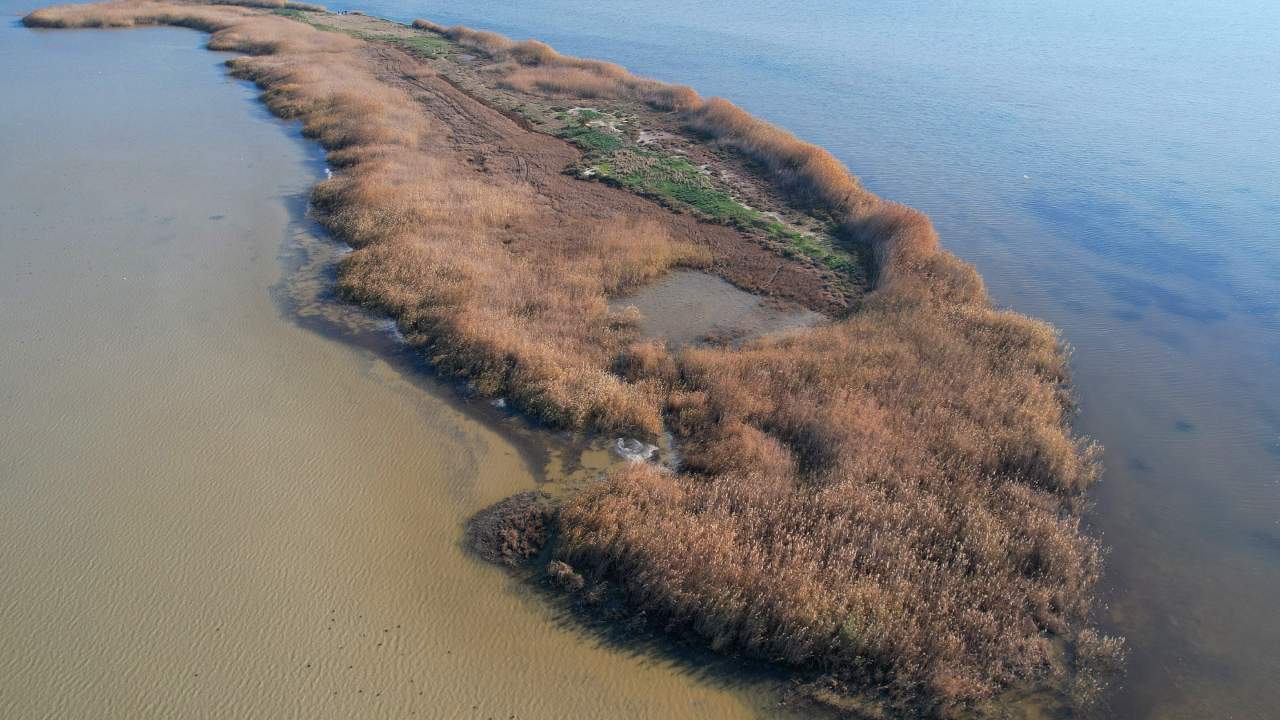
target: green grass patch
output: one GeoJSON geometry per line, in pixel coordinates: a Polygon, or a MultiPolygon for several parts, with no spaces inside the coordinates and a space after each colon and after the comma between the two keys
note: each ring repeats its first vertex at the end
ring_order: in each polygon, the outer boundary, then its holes
{"type": "Polygon", "coordinates": [[[696,184],[679,182],[670,180],[660,180],[655,184],[659,194],[677,200],[718,221],[730,223],[750,223],[759,213],[743,206],[726,193],[718,190],[706,188],[696,184]]]}
{"type": "Polygon", "coordinates": [[[619,149],[624,145],[623,140],[615,134],[589,127],[580,126],[565,128],[559,135],[589,152],[604,155],[619,149]]]}
{"type": "Polygon", "coordinates": [[[277,8],[272,10],[272,13],[281,16],[307,23],[309,24],[308,13],[292,8],[277,8]]]}
{"type": "Polygon", "coordinates": [[[277,8],[272,10],[274,14],[292,19],[309,25],[318,30],[332,32],[342,32],[357,37],[364,37],[364,33],[348,30],[318,21],[317,18],[322,17],[326,14],[299,10],[291,8],[277,8]]]}
{"type": "Polygon", "coordinates": [[[760,214],[744,206],[718,187],[710,177],[686,158],[638,148],[629,148],[617,152],[593,166],[597,174],[639,194],[659,198],[673,205],[693,210],[711,220],[728,224],[752,224],[760,214]]]}
{"type": "Polygon", "coordinates": [[[610,114],[580,107],[571,113],[560,109],[553,117],[567,125],[557,134],[588,152],[585,164],[590,175],[640,195],[656,199],[673,208],[695,213],[703,219],[723,224],[759,230],[781,245],[781,251],[789,257],[807,257],[851,280],[861,275],[861,266],[857,258],[834,246],[832,239],[824,233],[804,233],[794,229],[736,201],[713,176],[684,156],[628,144],[624,136],[604,129],[599,121],[612,119],[610,114]]]}
{"type": "Polygon", "coordinates": [[[383,40],[404,50],[410,54],[425,59],[432,59],[442,57],[454,49],[454,44],[442,36],[425,34],[411,37],[389,36],[374,39],[383,40]]]}
{"type": "Polygon", "coordinates": [[[847,276],[853,276],[861,273],[861,266],[858,260],[846,252],[833,246],[830,239],[811,234],[802,233],[791,229],[779,222],[771,221],[762,225],[767,235],[772,239],[784,242],[787,250],[792,253],[809,257],[834,271],[847,276]]]}
{"type": "Polygon", "coordinates": [[[522,104],[511,107],[511,111],[515,113],[533,125],[543,125],[546,121],[541,113],[522,104]]]}
{"type": "Polygon", "coordinates": [[[291,8],[279,8],[271,10],[275,14],[310,25],[318,30],[343,33],[366,41],[386,43],[397,47],[419,58],[428,59],[438,58],[455,49],[456,45],[446,38],[437,35],[425,33],[409,37],[383,32],[370,32],[344,28],[319,21],[326,14],[298,10],[291,8]]]}

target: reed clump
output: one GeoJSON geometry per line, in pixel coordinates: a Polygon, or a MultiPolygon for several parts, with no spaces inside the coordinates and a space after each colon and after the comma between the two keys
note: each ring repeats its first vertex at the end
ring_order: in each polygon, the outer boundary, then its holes
{"type": "MultiPolygon", "coordinates": [[[[870,247],[876,284],[855,312],[828,325],[736,347],[676,352],[638,338],[633,317],[609,311],[608,296],[646,283],[675,266],[707,263],[705,252],[671,237],[665,226],[643,216],[566,216],[540,201],[537,188],[515,175],[476,171],[450,141],[450,133],[404,90],[377,79],[365,41],[243,6],[123,0],[40,9],[23,20],[40,28],[176,24],[212,32],[209,47],[248,53],[229,62],[232,73],[260,84],[266,104],[322,144],[339,173],[316,188],[313,203],[323,224],[355,249],[340,266],[339,289],[346,298],[387,311],[440,368],[555,425],[652,436],[668,426],[681,442],[685,463],[678,474],[631,464],[573,498],[561,509],[554,575],[569,586],[612,582],[650,618],[701,637],[713,648],[824,671],[844,681],[880,689],[895,703],[941,715],[969,706],[1011,685],[1065,674],[1050,646],[1065,639],[1078,661],[1102,665],[1120,654],[1119,642],[1092,634],[1085,621],[1101,551],[1079,528],[1080,493],[1098,477],[1096,450],[1072,433],[1066,352],[1055,331],[1041,322],[992,308],[975,269],[941,249],[933,227],[921,212],[873,196],[831,155],[718,99],[704,100],[691,90],[632,76],[617,65],[563,56],[541,43],[419,21],[414,24],[495,59],[501,83],[532,92],[637,100],[679,115],[691,130],[762,165],[782,192],[835,218],[846,241],[870,247]]],[[[528,556],[534,546],[498,533],[514,556],[528,556]]],[[[1081,695],[1096,695],[1097,677],[1078,674],[1081,695]]]]}
{"type": "Polygon", "coordinates": [[[562,513],[561,559],[589,577],[606,577],[622,584],[634,604],[665,624],[694,631],[716,648],[824,670],[946,709],[989,696],[1009,684],[1052,673],[1050,638],[1071,636],[1083,621],[1099,566],[1099,547],[1081,534],[1071,507],[1098,471],[1089,446],[1063,431],[1068,406],[1060,386],[1066,372],[1056,337],[1044,325],[1014,314],[959,307],[939,318],[933,309],[876,298],[859,314],[835,325],[740,349],[687,350],[679,360],[680,383],[667,408],[673,429],[684,439],[684,476],[645,467],[627,468],[570,502],[562,513]]]}
{"type": "Polygon", "coordinates": [[[468,546],[481,557],[487,561],[514,567],[524,564],[540,554],[555,532],[557,509],[550,495],[540,491],[527,491],[509,497],[479,512],[468,521],[466,536],[468,546]]]}

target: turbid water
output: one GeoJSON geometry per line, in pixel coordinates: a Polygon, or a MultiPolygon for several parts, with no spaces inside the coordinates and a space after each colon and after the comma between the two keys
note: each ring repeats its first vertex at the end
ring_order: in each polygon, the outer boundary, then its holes
{"type": "MultiPolygon", "coordinates": [[[[1271,80],[1280,61],[1280,5],[1256,0],[1223,8],[1210,0],[1023,2],[860,3],[743,1],[701,5],[669,2],[371,0],[348,5],[396,18],[426,17],[547,40],[563,51],[619,61],[639,71],[722,95],[833,150],[881,194],[916,205],[933,217],[949,247],[977,264],[998,302],[1055,322],[1077,349],[1074,363],[1083,429],[1107,446],[1107,476],[1095,492],[1092,528],[1111,546],[1104,583],[1104,624],[1130,639],[1129,675],[1113,701],[1115,718],[1271,717],[1280,705],[1280,628],[1273,600],[1280,595],[1280,334],[1280,156],[1280,96],[1271,80]]],[[[112,100],[126,77],[145,89],[168,77],[167,91],[234,127],[258,111],[245,92],[220,86],[212,62],[195,58],[196,34],[164,35],[187,56],[155,55],[124,33],[37,34],[4,27],[1,81],[6,158],[31,156],[26,147],[44,138],[39,164],[0,164],[5,259],[0,454],[2,567],[18,581],[0,590],[3,644],[26,649],[3,673],[0,712],[59,695],[49,668],[70,668],[67,695],[126,696],[159,615],[125,616],[112,597],[196,586],[215,571],[171,581],[164,565],[115,590],[99,578],[95,596],[76,595],[76,579],[121,575],[103,559],[126,557],[115,527],[57,485],[106,497],[102,478],[111,469],[130,478],[116,504],[148,497],[121,466],[163,452],[157,440],[125,451],[123,430],[87,444],[88,419],[141,418],[176,401],[131,398],[119,415],[97,412],[93,393],[127,393],[133,365],[118,356],[151,332],[172,344],[196,324],[162,324],[105,290],[116,250],[106,246],[103,216],[81,219],[98,248],[91,265],[55,232],[35,251],[16,249],[14,188],[59,222],[85,194],[80,175],[133,123],[145,123],[156,99],[112,100]],[[80,101],[42,108],[23,99],[29,81],[87,77],[80,101]],[[95,117],[61,116],[135,103],[139,114],[108,129],[95,117]],[[139,60],[106,80],[95,75],[126,51],[196,71],[139,60]],[[81,373],[98,367],[105,389],[58,369],[75,356],[81,373]],[[77,293],[79,305],[46,288],[55,274],[77,293]],[[67,144],[84,141],[67,165],[49,164],[67,144]],[[65,603],[86,596],[86,623],[65,603]],[[68,638],[91,631],[101,634],[85,644],[68,638]],[[38,258],[44,275],[23,280],[38,258]],[[80,478],[56,469],[80,466],[80,478]],[[74,335],[83,354],[68,352],[74,335]]],[[[457,541],[459,518],[491,496],[531,486],[538,463],[482,491],[418,488],[426,473],[380,474],[330,453],[362,427],[346,414],[371,391],[299,384],[347,398],[314,451],[352,475],[332,484],[360,497],[300,491],[292,500],[309,508],[325,497],[336,541],[314,530],[308,552],[329,552],[330,567],[407,569],[457,541]],[[437,512],[414,501],[454,504],[429,531],[405,515],[437,512]],[[346,505],[376,521],[355,525],[346,505]]],[[[647,659],[621,660],[571,632],[548,635],[580,663],[534,697],[559,709],[548,696],[621,692],[638,714],[679,714],[700,698],[699,714],[748,712],[741,694],[728,701],[717,678],[694,682],[647,659]],[[574,682],[597,667],[618,686],[574,682]]],[[[277,345],[282,394],[320,347],[404,390],[407,405],[434,403],[376,356],[328,341],[286,319],[266,333],[297,340],[277,345]]],[[[118,156],[115,182],[169,195],[222,159],[195,137],[184,162],[148,188],[132,174],[131,153],[118,156]]],[[[484,579],[464,586],[472,602],[509,602],[535,624],[553,614],[489,569],[460,564],[484,579]]],[[[533,668],[476,671],[509,684],[466,676],[461,687],[526,692],[555,655],[533,668]]],[[[258,288],[277,285],[279,232],[260,246],[258,288]]],[[[287,691],[282,674],[244,673],[250,700],[287,691]]],[[[418,598],[453,592],[456,577],[411,575],[418,598]]],[[[253,185],[263,163],[233,175],[248,196],[280,195],[278,184],[253,185]]],[[[174,501],[144,519],[182,538],[174,501]]],[[[438,446],[444,403],[414,411],[438,446]]],[[[199,377],[226,336],[189,361],[184,387],[199,377]]],[[[305,395],[289,398],[312,431],[321,417],[305,395]]],[[[238,365],[214,395],[221,397],[252,376],[238,365]]],[[[193,653],[204,637],[184,626],[172,633],[193,653]]],[[[285,474],[286,484],[310,487],[323,472],[285,474]]],[[[199,432],[231,432],[199,409],[199,432]]],[[[204,671],[167,691],[180,697],[208,677],[204,671]]],[[[340,585],[369,603],[368,584],[348,578],[340,585]]],[[[385,437],[374,430],[359,445],[388,453],[385,437]]],[[[296,197],[313,175],[302,169],[285,196],[296,197]]],[[[263,575],[298,579],[258,558],[263,575]]],[[[383,425],[392,403],[367,418],[372,428],[383,425]]],[[[164,367],[140,365],[136,372],[162,378],[164,367]]],[[[153,419],[157,439],[177,424],[153,419]]],[[[171,123],[196,120],[170,106],[171,123]]],[[[150,481],[169,492],[192,483],[150,481]]],[[[268,603],[245,603],[244,616],[272,606],[268,603]]],[[[516,628],[494,619],[495,635],[516,628]]],[[[307,579],[323,573],[311,557],[307,579]]]]}
{"type": "Polygon", "coordinates": [[[0,35],[0,128],[5,160],[0,166],[0,342],[0,710],[2,718],[743,717],[770,701],[759,684],[666,654],[619,646],[584,630],[529,586],[469,555],[460,543],[467,516],[512,492],[573,481],[573,466],[606,463],[607,452],[577,453],[418,373],[383,323],[334,304],[325,296],[338,247],[313,235],[302,213],[308,189],[324,171],[315,149],[258,105],[253,88],[225,78],[220,56],[201,50],[202,35],[184,30],[32,32],[12,24],[27,7],[7,3],[0,35]]]}
{"type": "Polygon", "coordinates": [[[611,304],[617,310],[635,309],[639,314],[638,328],[646,336],[664,340],[669,346],[674,347],[712,343],[739,343],[755,337],[815,325],[823,320],[823,316],[800,306],[762,297],[742,290],[716,276],[697,271],[679,270],[629,295],[614,299],[611,304]]]}

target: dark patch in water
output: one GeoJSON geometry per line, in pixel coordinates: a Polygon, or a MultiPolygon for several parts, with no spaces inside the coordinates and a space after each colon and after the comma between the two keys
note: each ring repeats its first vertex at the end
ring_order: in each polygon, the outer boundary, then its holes
{"type": "Polygon", "coordinates": [[[1249,315],[1265,322],[1273,320],[1280,316],[1280,302],[1270,299],[1259,299],[1249,296],[1235,298],[1243,311],[1249,315]]]}
{"type": "Polygon", "coordinates": [[[1190,345],[1186,336],[1180,333],[1173,331],[1163,330],[1158,328],[1142,327],[1141,329],[1143,333],[1162,342],[1169,348],[1185,354],[1189,351],[1190,345]]]}
{"type": "Polygon", "coordinates": [[[1189,433],[1194,431],[1197,429],[1194,424],[1184,419],[1179,419],[1174,424],[1174,429],[1179,432],[1184,433],[1189,433]]]}
{"type": "Polygon", "coordinates": [[[1062,306],[1069,311],[1080,314],[1085,313],[1090,307],[1088,304],[1078,300],[1070,299],[1066,299],[1062,301],[1062,306]]]}
{"type": "MultiPolygon", "coordinates": [[[[1027,204],[1027,209],[1060,231],[1067,240],[1099,256],[1129,264],[1136,263],[1147,271],[1163,275],[1179,276],[1220,285],[1226,284],[1223,272],[1227,264],[1225,257],[1202,246],[1191,247],[1167,240],[1169,230],[1160,226],[1161,218],[1148,215],[1128,202],[1109,198],[1082,188],[1072,190],[1040,191],[1027,204]]],[[[1166,197],[1163,202],[1166,206],[1173,203],[1166,197]]]]}
{"type": "Polygon", "coordinates": [[[1129,466],[1132,470],[1145,473],[1153,470],[1152,466],[1142,459],[1135,457],[1130,459],[1129,466]]]}
{"type": "Polygon", "coordinates": [[[1256,530],[1248,533],[1248,539],[1249,543],[1263,550],[1269,555],[1269,559],[1276,560],[1280,560],[1280,534],[1272,530],[1256,530]]]}
{"type": "Polygon", "coordinates": [[[1225,313],[1219,310],[1205,305],[1202,299],[1190,298],[1160,285],[1118,273],[1103,274],[1101,279],[1108,284],[1108,293],[1116,300],[1136,308],[1154,307],[1169,314],[1205,323],[1220,321],[1227,317],[1225,313]]]}
{"type": "Polygon", "coordinates": [[[224,219],[226,216],[222,214],[218,214],[214,215],[211,215],[207,218],[212,221],[216,221],[224,219]]]}

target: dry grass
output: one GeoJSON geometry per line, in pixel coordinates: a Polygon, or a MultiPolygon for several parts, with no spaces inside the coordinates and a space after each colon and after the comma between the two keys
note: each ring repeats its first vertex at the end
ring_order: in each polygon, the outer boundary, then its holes
{"type": "MultiPolygon", "coordinates": [[[[314,202],[326,227],[356,248],[341,266],[340,288],[348,298],[391,312],[408,338],[427,349],[436,364],[556,425],[653,435],[667,424],[684,443],[686,466],[679,475],[631,465],[571,501],[562,512],[559,576],[616,581],[632,603],[674,628],[690,629],[715,647],[809,668],[882,689],[896,700],[943,714],[1014,684],[1062,672],[1051,663],[1050,640],[1079,636],[1099,566],[1099,548],[1078,530],[1078,496],[1097,475],[1094,450],[1071,433],[1065,352],[1054,330],[1040,322],[992,308],[973,268],[940,249],[931,223],[917,211],[874,197],[828,153],[717,99],[704,101],[690,89],[634,77],[616,65],[563,56],[541,43],[416,22],[498,61],[501,82],[523,91],[635,100],[679,113],[695,131],[764,165],[783,191],[838,218],[850,241],[870,244],[876,259],[876,287],[857,313],[828,326],[734,349],[700,349],[676,355],[638,339],[630,317],[610,314],[606,296],[650,281],[675,265],[705,263],[704,253],[669,237],[663,226],[640,217],[568,222],[536,243],[519,242],[522,227],[555,221],[530,185],[502,174],[480,174],[454,153],[445,131],[405,92],[375,79],[362,41],[243,7],[127,1],[40,9],[25,20],[36,27],[82,27],[172,24],[212,31],[210,47],[249,53],[230,62],[232,73],[259,83],[268,106],[326,146],[339,173],[316,188],[314,202]]],[[[1115,641],[1085,634],[1075,655],[1094,663],[1120,653],[1115,641]]]]}
{"type": "MultiPolygon", "coordinates": [[[[1049,672],[1048,637],[1069,634],[1083,617],[1099,566],[1098,547],[1083,537],[1069,509],[1076,493],[1096,476],[1090,451],[1063,431],[1066,407],[1059,385],[1065,372],[1055,337],[1043,325],[1019,316],[957,306],[942,320],[929,308],[906,306],[880,298],[845,323],[738,350],[697,350],[680,358],[681,388],[668,405],[673,427],[685,441],[685,476],[632,467],[573,501],[562,513],[562,558],[585,575],[619,580],[637,605],[668,623],[699,633],[715,647],[833,672],[944,706],[989,696],[1004,685],[1049,672]]],[[[660,360],[643,354],[635,365],[664,375],[660,360]]]]}

